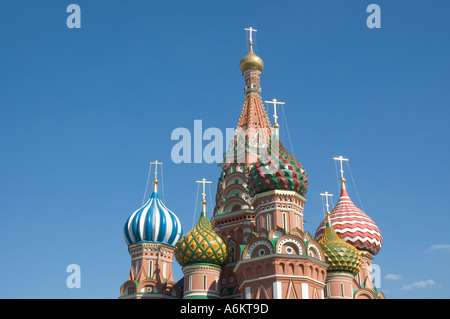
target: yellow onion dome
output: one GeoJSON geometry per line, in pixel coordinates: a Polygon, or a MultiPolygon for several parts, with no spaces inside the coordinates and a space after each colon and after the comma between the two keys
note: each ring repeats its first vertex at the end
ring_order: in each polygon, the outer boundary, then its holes
{"type": "Polygon", "coordinates": [[[215,231],[206,215],[206,201],[202,200],[202,213],[195,227],[182,237],[177,243],[175,249],[175,257],[178,263],[183,267],[197,263],[215,264],[221,267],[225,265],[228,261],[229,255],[228,250],[228,246],[224,239],[217,233],[215,231]]]}
{"type": "Polygon", "coordinates": [[[327,214],[327,222],[324,234],[323,235],[319,242],[324,252],[326,262],[329,263],[328,271],[347,271],[351,272],[355,275],[359,273],[362,263],[361,253],[352,245],[343,241],[336,233],[333,228],[328,213],[327,214]]]}
{"type": "Polygon", "coordinates": [[[243,74],[245,70],[252,69],[256,69],[262,72],[263,68],[264,68],[264,64],[262,59],[254,53],[252,48],[253,44],[254,43],[250,42],[250,49],[248,53],[240,62],[240,69],[243,74]]]}

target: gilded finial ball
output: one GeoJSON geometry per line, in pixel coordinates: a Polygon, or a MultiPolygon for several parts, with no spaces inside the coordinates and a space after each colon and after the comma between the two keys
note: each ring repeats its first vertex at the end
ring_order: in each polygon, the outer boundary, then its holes
{"type": "Polygon", "coordinates": [[[262,72],[264,65],[263,60],[253,52],[252,46],[253,44],[254,43],[250,42],[250,49],[248,53],[240,62],[240,69],[243,74],[245,70],[252,69],[256,69],[262,72]]]}

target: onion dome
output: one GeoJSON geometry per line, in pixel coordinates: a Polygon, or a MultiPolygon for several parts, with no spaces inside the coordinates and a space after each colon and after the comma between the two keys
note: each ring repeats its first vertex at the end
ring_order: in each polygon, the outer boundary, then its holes
{"type": "Polygon", "coordinates": [[[248,53],[240,62],[240,69],[242,73],[249,69],[256,69],[262,72],[263,68],[264,68],[264,64],[261,58],[254,53],[252,48],[253,44],[254,43],[250,42],[250,49],[248,53]]]}
{"type": "Polygon", "coordinates": [[[202,203],[202,210],[201,215],[195,227],[180,239],[176,245],[175,250],[175,257],[178,263],[183,267],[193,264],[200,263],[214,264],[222,267],[227,263],[229,255],[228,250],[228,246],[224,239],[217,233],[215,231],[206,215],[206,202],[203,198],[202,203]]]}
{"type": "MultiPolygon", "coordinates": [[[[367,252],[374,256],[378,253],[382,245],[382,238],[380,230],[370,217],[353,204],[347,192],[345,185],[345,179],[341,178],[342,187],[339,200],[334,209],[331,211],[330,216],[331,221],[338,236],[348,243],[351,244],[359,250],[363,252],[367,252]]],[[[322,237],[326,227],[325,220],[319,226],[315,234],[315,239],[318,240],[322,237]]]]}
{"type": "Polygon", "coordinates": [[[324,233],[319,242],[324,252],[326,262],[329,263],[328,271],[347,271],[351,272],[355,275],[359,273],[362,263],[361,253],[353,246],[345,242],[338,236],[334,230],[327,211],[326,224],[324,233]]]}
{"type": "Polygon", "coordinates": [[[158,180],[156,178],[153,182],[154,186],[153,192],[146,204],[134,212],[127,220],[124,226],[124,235],[127,245],[130,245],[141,242],[155,242],[162,243],[174,246],[181,236],[182,234],[182,227],[180,221],[176,215],[165,206],[158,196],[157,189],[158,180]]]}
{"type": "Polygon", "coordinates": [[[276,135],[271,136],[271,145],[267,152],[261,155],[257,162],[251,167],[248,180],[249,189],[255,194],[271,190],[283,190],[294,191],[303,196],[306,194],[309,185],[307,173],[301,163],[287,151],[276,135]]]}

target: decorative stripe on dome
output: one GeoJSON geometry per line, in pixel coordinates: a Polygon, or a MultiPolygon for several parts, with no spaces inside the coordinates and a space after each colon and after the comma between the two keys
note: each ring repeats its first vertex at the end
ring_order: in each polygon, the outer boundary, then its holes
{"type": "MultiPolygon", "coordinates": [[[[376,255],[381,248],[383,239],[380,230],[373,220],[361,210],[355,206],[348,195],[345,185],[345,180],[341,180],[342,184],[341,195],[337,204],[330,214],[330,218],[333,224],[335,232],[346,242],[350,243],[360,250],[369,252],[373,255],[376,255]]],[[[322,222],[316,231],[315,238],[318,241],[323,235],[326,227],[325,222],[322,222]]]]}
{"type": "Polygon", "coordinates": [[[155,191],[144,206],[134,212],[126,221],[124,229],[124,236],[127,246],[138,242],[159,242],[168,244],[174,246],[181,236],[182,232],[181,223],[177,216],[164,205],[155,191]]]}

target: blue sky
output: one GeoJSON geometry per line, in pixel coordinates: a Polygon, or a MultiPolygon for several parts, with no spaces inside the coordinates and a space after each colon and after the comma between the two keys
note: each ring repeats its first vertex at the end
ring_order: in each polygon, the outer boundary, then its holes
{"type": "MultiPolygon", "coordinates": [[[[193,131],[194,120],[202,120],[203,128],[236,128],[244,99],[244,81],[239,69],[239,61],[248,51],[246,27],[256,27],[255,51],[266,63],[261,80],[263,99],[284,100],[291,146],[285,125],[281,127],[281,138],[308,171],[310,182],[304,214],[306,230],[313,234],[323,217],[321,191],[339,195],[334,158],[341,154],[349,159],[354,185],[346,168],[350,198],[378,224],[383,236],[383,247],[373,261],[381,268],[381,289],[388,298],[449,298],[450,241],[448,237],[449,212],[446,201],[449,193],[450,91],[449,1],[178,1],[8,1],[0,2],[0,164],[0,298],[118,298],[120,285],[128,278],[130,259],[122,232],[124,222],[142,203],[150,161],[163,161],[165,204],[178,215],[186,232],[192,227],[197,193],[196,181],[204,177],[213,181],[212,199],[220,172],[216,164],[174,164],[169,153],[176,142],[170,139],[173,130],[182,126],[193,131]],[[371,2],[381,6],[381,29],[368,29],[366,8],[371,2]],[[73,2],[81,7],[81,29],[68,29],[66,8],[73,2]],[[81,288],[68,289],[66,266],[77,263],[81,270],[81,288]]],[[[181,277],[181,270],[175,266],[175,280],[181,277]]]]}

